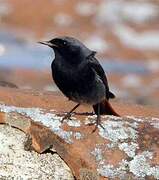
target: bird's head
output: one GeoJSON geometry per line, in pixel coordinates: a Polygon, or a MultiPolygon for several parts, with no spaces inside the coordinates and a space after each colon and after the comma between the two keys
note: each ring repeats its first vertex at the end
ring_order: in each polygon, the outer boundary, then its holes
{"type": "Polygon", "coordinates": [[[95,53],[96,52],[92,51],[83,44],[83,43],[76,39],[72,37],[58,37],[48,41],[44,42],[40,42],[40,43],[48,46],[54,50],[55,54],[55,56],[59,54],[58,53],[65,59],[69,60],[67,61],[72,61],[76,62],[80,59],[83,59],[89,56],[90,55],[95,53]]]}

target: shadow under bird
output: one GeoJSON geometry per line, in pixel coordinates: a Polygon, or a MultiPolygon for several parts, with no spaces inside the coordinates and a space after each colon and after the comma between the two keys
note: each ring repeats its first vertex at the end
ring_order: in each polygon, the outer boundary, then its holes
{"type": "Polygon", "coordinates": [[[78,104],[72,109],[63,117],[62,122],[66,119],[70,118],[74,110],[81,104],[87,104],[92,106],[97,117],[95,124],[96,125],[94,131],[97,129],[98,125],[102,126],[101,121],[100,115],[103,114],[110,115],[119,116],[112,107],[109,102],[109,98],[114,98],[115,96],[109,89],[108,82],[104,71],[102,67],[98,61],[95,57],[96,52],[89,49],[83,43],[76,39],[72,37],[58,37],[48,41],[38,43],[40,43],[48,46],[53,49],[55,54],[55,58],[51,64],[52,74],[54,81],[58,87],[68,99],[73,101],[78,104]]]}

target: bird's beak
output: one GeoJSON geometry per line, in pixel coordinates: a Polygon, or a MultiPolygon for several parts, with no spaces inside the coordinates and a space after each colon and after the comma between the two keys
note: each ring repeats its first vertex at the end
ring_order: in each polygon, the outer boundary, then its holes
{"type": "Polygon", "coordinates": [[[49,46],[50,47],[59,47],[55,44],[51,43],[48,41],[41,41],[43,42],[38,42],[38,43],[49,46]]]}

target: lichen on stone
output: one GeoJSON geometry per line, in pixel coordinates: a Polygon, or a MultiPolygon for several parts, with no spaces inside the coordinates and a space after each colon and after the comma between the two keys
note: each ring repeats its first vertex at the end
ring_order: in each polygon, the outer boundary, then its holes
{"type": "Polygon", "coordinates": [[[87,125],[91,123],[95,123],[95,121],[97,117],[96,115],[92,115],[91,117],[90,115],[86,117],[85,120],[84,124],[87,125]]]}
{"type": "MultiPolygon", "coordinates": [[[[73,133],[70,131],[64,131],[61,127],[62,122],[61,124],[62,117],[57,116],[55,113],[44,113],[44,110],[39,108],[26,108],[11,106],[7,106],[3,104],[1,104],[0,107],[0,111],[9,113],[13,112],[17,112],[18,113],[28,117],[32,119],[33,121],[42,123],[43,124],[47,127],[48,127],[55,133],[65,140],[67,143],[71,143],[73,142],[72,135],[73,137],[73,133]]],[[[77,126],[78,123],[73,123],[71,124],[77,126]]]]}
{"type": "Polygon", "coordinates": [[[148,161],[151,159],[152,159],[153,155],[152,152],[146,151],[145,151],[140,154],[134,156],[132,160],[128,161],[127,160],[123,160],[119,163],[118,167],[117,165],[116,167],[110,164],[106,164],[105,161],[101,160],[98,164],[98,166],[97,170],[101,176],[112,178],[116,178],[123,179],[131,172],[135,180],[136,179],[140,179],[150,176],[154,177],[155,179],[159,179],[159,166],[151,166],[148,161]]]}
{"type": "Polygon", "coordinates": [[[73,135],[75,138],[75,139],[79,140],[83,138],[84,136],[79,132],[74,132],[73,135]]]}
{"type": "Polygon", "coordinates": [[[159,129],[159,119],[157,118],[152,118],[151,123],[151,125],[155,128],[159,129]]]}
{"type": "Polygon", "coordinates": [[[102,150],[100,147],[95,147],[93,151],[90,153],[95,157],[96,161],[101,161],[103,159],[102,150]]]}
{"type": "MultiPolygon", "coordinates": [[[[97,167],[97,169],[100,175],[105,177],[114,178],[125,179],[127,176],[131,178],[138,179],[142,179],[148,176],[148,177],[151,176],[157,179],[159,179],[159,166],[152,166],[149,161],[149,160],[153,158],[153,153],[148,151],[140,152],[140,155],[137,151],[139,148],[138,142],[138,138],[139,134],[137,129],[139,125],[139,123],[145,121],[142,119],[137,120],[137,118],[131,119],[124,119],[123,121],[117,120],[119,121],[113,120],[113,115],[111,119],[107,117],[105,121],[102,124],[104,128],[99,127],[99,133],[101,137],[109,140],[111,142],[106,145],[106,148],[112,149],[113,151],[113,148],[119,148],[120,150],[125,152],[129,158],[129,160],[123,159],[118,165],[114,166],[112,164],[108,164],[104,158],[102,156],[101,149],[99,149],[95,148],[92,154],[93,154],[96,159],[97,167]]],[[[152,125],[152,121],[149,120],[147,122],[152,125]]],[[[153,121],[153,122],[156,126],[156,122],[153,121]]]]}
{"type": "Polygon", "coordinates": [[[143,119],[132,116],[126,116],[127,118],[138,122],[143,122],[144,120],[143,119]]]}
{"type": "MultiPolygon", "coordinates": [[[[109,141],[107,144],[97,144],[91,152],[95,159],[96,160],[97,170],[100,175],[106,177],[123,179],[129,175],[135,179],[142,179],[148,176],[152,176],[154,178],[159,179],[159,166],[150,164],[150,161],[153,157],[153,152],[146,150],[138,152],[137,150],[139,149],[138,138],[140,133],[138,131],[139,124],[144,122],[144,119],[139,119],[135,117],[128,117],[124,118],[111,116],[102,116],[102,125],[104,129],[99,126],[98,129],[99,136],[103,139],[109,141]],[[104,148],[108,148],[113,151],[113,148],[117,148],[122,151],[126,153],[127,157],[128,158],[124,159],[115,166],[108,164],[104,156],[104,148]]],[[[55,112],[49,113],[44,113],[44,110],[37,108],[23,108],[11,106],[0,105],[1,112],[16,112],[26,116],[30,118],[35,121],[42,123],[49,128],[55,133],[65,140],[65,141],[69,143],[73,143],[74,138],[79,140],[83,138],[83,133],[76,131],[77,132],[71,131],[64,131],[61,127],[61,121],[62,117],[56,116],[55,112]]],[[[155,127],[153,128],[158,128],[158,119],[152,119],[152,118],[145,121],[145,123],[149,123],[149,125],[155,127]]],[[[78,120],[74,119],[73,121],[67,119],[66,123],[70,126],[77,127],[81,126],[78,120]]],[[[92,116],[88,116],[86,119],[85,124],[96,120],[96,115],[92,116]]]]}
{"type": "Polygon", "coordinates": [[[116,178],[123,179],[125,176],[127,172],[127,166],[128,162],[126,160],[122,160],[119,165],[118,167],[114,167],[113,165],[103,163],[102,160],[99,164],[99,166],[97,170],[98,171],[100,175],[105,176],[103,177],[116,178]]]}
{"type": "Polygon", "coordinates": [[[104,128],[104,129],[100,127],[99,128],[99,132],[100,136],[109,140],[113,142],[117,142],[121,140],[124,140],[129,138],[133,140],[135,140],[136,139],[138,135],[137,136],[137,131],[130,126],[128,127],[124,126],[124,122],[122,121],[115,121],[111,120],[107,120],[102,123],[102,124],[104,128]]]}
{"type": "Polygon", "coordinates": [[[80,121],[73,117],[72,116],[70,121],[70,119],[66,121],[67,124],[72,127],[80,127],[81,124],[80,121]]]}
{"type": "Polygon", "coordinates": [[[136,153],[135,151],[137,151],[135,150],[139,148],[137,143],[132,142],[128,143],[124,142],[120,144],[119,145],[119,149],[124,151],[129,157],[134,157],[136,153]]]}
{"type": "Polygon", "coordinates": [[[132,172],[135,176],[140,177],[152,176],[158,179],[159,179],[159,166],[154,166],[152,167],[149,163],[149,159],[150,161],[153,157],[153,153],[148,151],[146,151],[142,152],[143,153],[137,155],[129,162],[129,166],[130,172],[132,172]]]}

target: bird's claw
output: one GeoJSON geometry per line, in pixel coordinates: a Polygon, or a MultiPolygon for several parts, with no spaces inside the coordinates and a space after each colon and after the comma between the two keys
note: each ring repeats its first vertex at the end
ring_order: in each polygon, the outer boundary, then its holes
{"type": "Polygon", "coordinates": [[[96,120],[96,122],[87,124],[89,126],[95,125],[95,127],[92,132],[93,133],[97,130],[98,126],[99,126],[104,129],[105,129],[103,125],[100,123],[99,124],[96,120]]]}
{"type": "Polygon", "coordinates": [[[101,123],[97,124],[99,123],[94,123],[96,124],[95,127],[92,132],[93,133],[97,130],[98,126],[99,126],[104,129],[105,129],[103,125],[101,123]]]}
{"type": "Polygon", "coordinates": [[[64,121],[64,120],[69,119],[70,119],[72,114],[68,113],[62,118],[61,123],[65,122],[64,121]]]}

